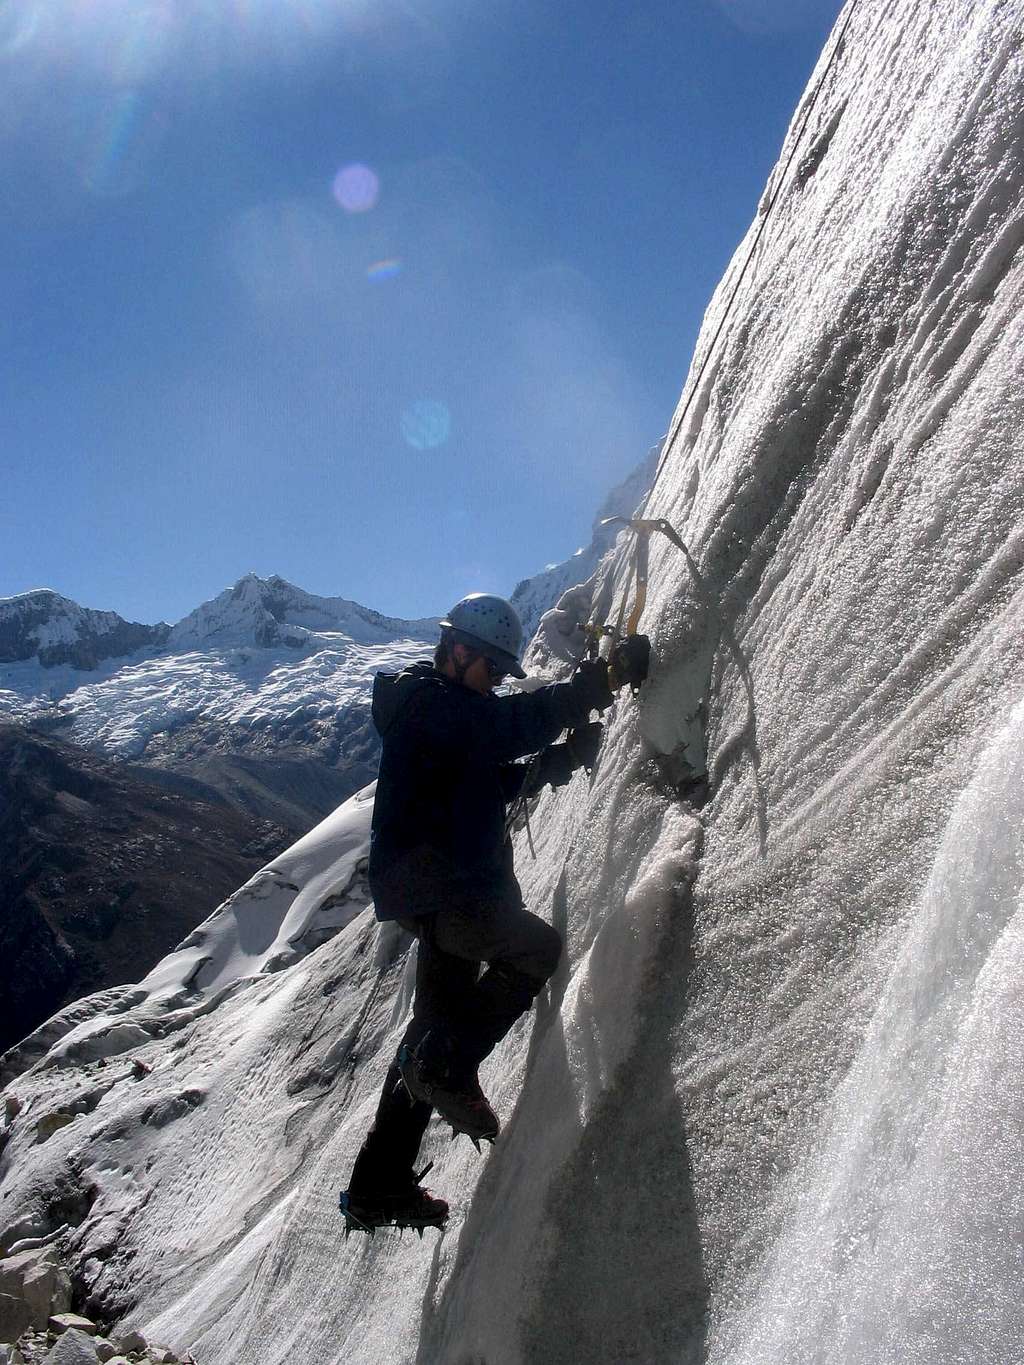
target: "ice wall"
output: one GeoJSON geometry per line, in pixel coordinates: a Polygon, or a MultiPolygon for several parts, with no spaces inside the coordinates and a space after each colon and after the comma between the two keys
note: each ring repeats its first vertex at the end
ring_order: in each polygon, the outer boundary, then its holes
{"type": "Polygon", "coordinates": [[[786,1193],[785,1224],[745,1295],[742,1309],[722,1324],[719,1354],[738,1365],[773,1360],[820,1362],[933,1360],[1014,1361],[1020,1354],[1022,1311],[1012,1285],[1019,1279],[1024,1234],[1020,1126],[1024,1089],[1019,1061],[1024,1045],[1024,931],[1021,844],[1024,783],[1024,702],[1018,702],[972,772],[940,840],[933,867],[907,921],[886,937],[888,976],[854,1062],[828,1105],[816,1152],[786,1193]]]}
{"type": "MultiPolygon", "coordinates": [[[[686,685],[696,645],[708,665],[707,749],[713,792],[695,901],[694,959],[676,1032],[676,1082],[685,1120],[710,1312],[710,1361],[1008,1361],[1024,1323],[1013,1285],[1023,1227],[1010,1173],[1021,1170],[1021,1137],[1007,1107],[1017,1083],[1003,1068],[1020,1018],[1003,986],[1014,951],[1021,848],[1015,784],[1006,767],[1024,681],[1022,602],[1021,322],[1024,162],[1020,4],[859,4],[704,382],[647,510],[668,517],[684,534],[701,578],[688,586],[670,548],[660,549],[654,573],[659,676],[640,708],[639,726],[663,752],[694,737],[669,700],[686,685]]],[[[707,319],[716,326],[727,279],[707,319]]]]}
{"type": "MultiPolygon", "coordinates": [[[[308,835],[279,892],[280,927],[239,900],[216,938],[216,989],[190,976],[176,993],[82,1006],[57,1044],[9,1085],[20,1106],[5,1128],[0,1252],[25,1237],[54,1236],[74,1267],[83,1303],[194,1351],[202,1365],[242,1362],[710,1362],[717,1365],[966,1361],[1006,1365],[1024,1331],[1020,1293],[1020,726],[1024,693],[1021,408],[1024,98],[1021,0],[859,0],[783,182],[788,145],[761,207],[775,203],[698,390],[677,417],[647,513],[673,523],[689,550],[654,541],[647,627],[656,642],[653,675],[639,699],[617,703],[596,773],[540,800],[532,820],[538,858],[516,854],[530,903],[562,929],[568,951],[550,992],[486,1064],[481,1077],[505,1124],[486,1160],[435,1126],[424,1144],[433,1187],[454,1206],[445,1238],[342,1242],[336,1205],[410,1002],[409,944],[362,912],[319,948],[285,926],[319,924],[310,878],[334,894],[358,872],[357,811],[308,835]],[[70,1120],[40,1142],[37,1120],[59,1110],[70,1120]],[[711,797],[697,810],[690,779],[707,771],[711,797]],[[252,928],[259,952],[233,949],[252,928]],[[104,1057],[78,1045],[101,1037],[104,1057]]],[[[616,611],[628,577],[628,535],[584,595],[603,616],[616,611]]],[[[720,323],[751,235],[710,306],[696,365],[720,323]]]]}

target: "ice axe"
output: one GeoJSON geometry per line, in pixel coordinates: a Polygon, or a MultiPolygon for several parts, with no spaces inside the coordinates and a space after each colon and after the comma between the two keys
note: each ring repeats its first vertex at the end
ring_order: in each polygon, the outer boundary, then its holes
{"type": "MultiPolygon", "coordinates": [[[[685,545],[670,523],[663,519],[628,518],[613,516],[601,520],[600,525],[619,523],[637,532],[630,575],[636,582],[633,610],[625,617],[631,584],[628,579],[615,625],[591,623],[583,627],[587,642],[585,652],[575,661],[574,672],[586,658],[596,658],[602,636],[610,637],[612,641],[608,662],[611,690],[628,683],[635,697],[648,674],[651,642],[638,629],[647,598],[649,549],[650,535],[656,531],[663,534],[691,560],[685,545]]],[[[536,858],[529,821],[528,798],[520,794],[507,818],[506,831],[510,830],[519,816],[523,815],[531,855],[536,858]]],[[[531,760],[523,786],[527,787],[543,758],[540,752],[531,760]]]]}
{"type": "Polygon", "coordinates": [[[630,582],[628,578],[615,625],[590,624],[586,628],[591,656],[595,656],[601,636],[609,636],[612,640],[608,668],[623,682],[628,682],[634,695],[639,691],[640,679],[647,677],[650,649],[648,638],[637,633],[647,599],[650,535],[655,532],[662,533],[689,558],[687,547],[667,520],[611,516],[601,520],[600,525],[620,524],[634,531],[636,538],[629,575],[635,585],[635,595],[632,609],[627,618],[626,609],[630,592],[630,582]]]}

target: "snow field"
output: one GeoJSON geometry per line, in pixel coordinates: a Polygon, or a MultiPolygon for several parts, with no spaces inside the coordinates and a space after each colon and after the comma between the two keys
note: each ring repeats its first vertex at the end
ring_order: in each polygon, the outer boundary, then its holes
{"type": "MultiPolygon", "coordinates": [[[[372,679],[377,671],[397,671],[424,655],[426,646],[419,640],[398,640],[387,646],[357,645],[340,637],[334,645],[324,640],[315,652],[297,658],[293,649],[255,647],[184,652],[125,663],[86,683],[75,682],[61,698],[59,708],[75,718],[71,733],[76,742],[97,747],[122,758],[139,758],[154,737],[201,718],[213,726],[271,727],[281,722],[321,716],[328,718],[353,705],[365,705],[372,679]]],[[[7,667],[12,676],[20,670],[25,676],[18,689],[14,714],[22,714],[24,690],[44,691],[55,680],[33,663],[7,667]]]]}

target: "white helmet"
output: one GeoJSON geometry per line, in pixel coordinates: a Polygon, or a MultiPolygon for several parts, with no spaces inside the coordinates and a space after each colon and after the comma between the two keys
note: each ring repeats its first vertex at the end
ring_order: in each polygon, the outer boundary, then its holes
{"type": "Polygon", "coordinates": [[[443,628],[456,631],[468,638],[466,643],[479,648],[480,652],[515,677],[522,678],[526,675],[519,662],[523,641],[523,627],[512,604],[499,596],[483,593],[471,593],[460,600],[440,623],[443,628]]]}

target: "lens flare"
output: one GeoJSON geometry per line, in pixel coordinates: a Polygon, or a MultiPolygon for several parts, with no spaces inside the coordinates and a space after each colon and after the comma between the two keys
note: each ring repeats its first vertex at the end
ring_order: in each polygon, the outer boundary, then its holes
{"type": "Polygon", "coordinates": [[[340,169],[333,180],[333,196],[342,209],[351,214],[365,213],[373,209],[378,201],[380,184],[377,174],[369,167],[361,163],[353,163],[340,169]]]}
{"type": "Polygon", "coordinates": [[[402,434],[407,444],[415,450],[433,449],[445,444],[451,432],[451,415],[447,405],[438,400],[419,400],[410,405],[402,415],[401,422],[402,434]]]}
{"type": "Polygon", "coordinates": [[[37,4],[29,5],[24,4],[20,6],[6,5],[0,10],[0,54],[6,56],[18,53],[30,47],[42,29],[41,6],[37,4]]]}
{"type": "Polygon", "coordinates": [[[161,110],[152,108],[136,90],[120,91],[111,98],[102,102],[91,120],[84,120],[80,172],[81,181],[93,194],[103,197],[117,197],[133,193],[153,174],[167,128],[167,117],[161,110]]]}
{"type": "Polygon", "coordinates": [[[366,274],[367,279],[374,282],[390,279],[395,277],[401,272],[402,264],[398,258],[387,258],[376,262],[367,267],[366,274]]]}

